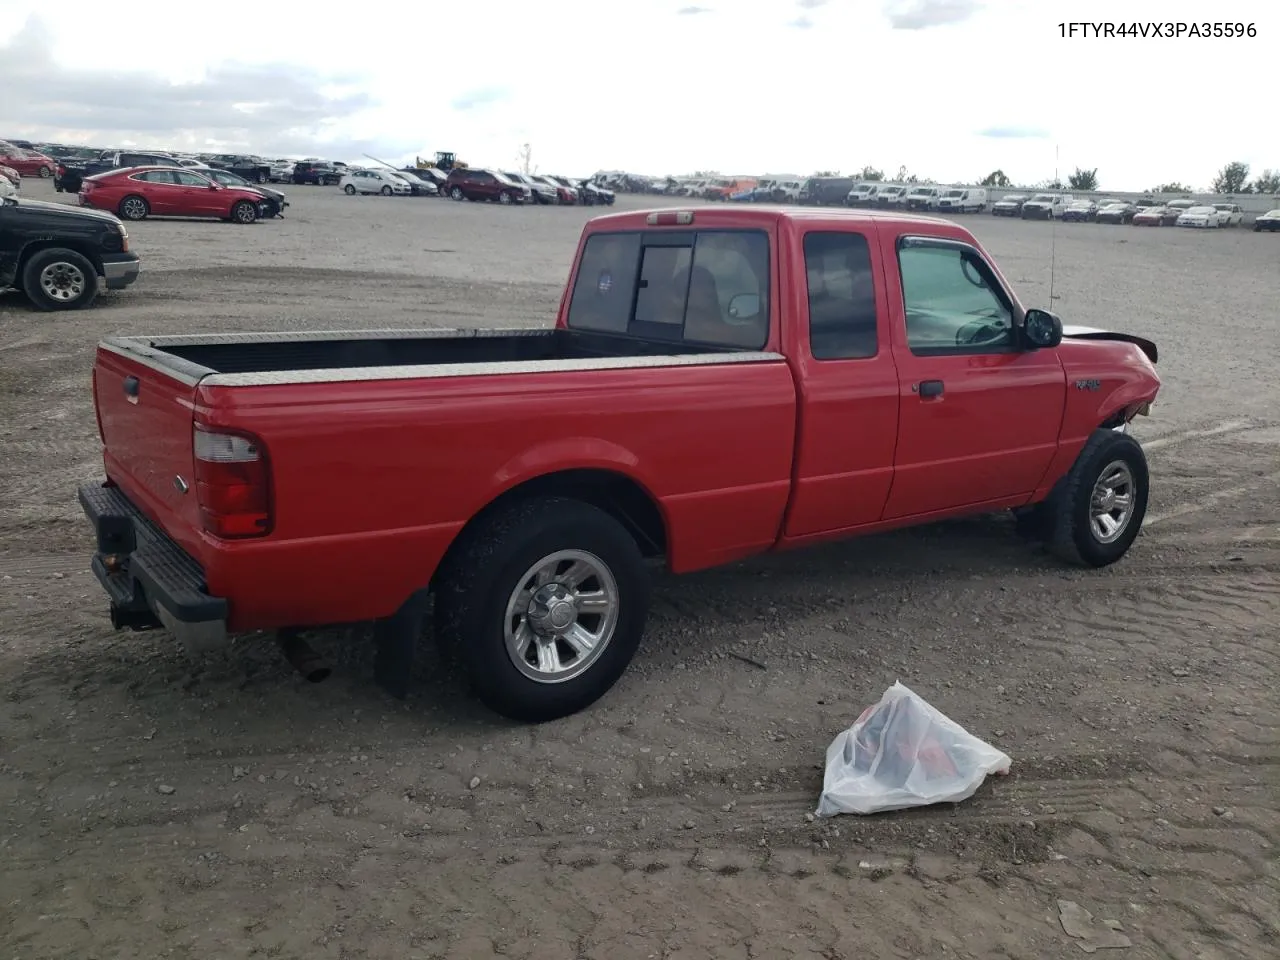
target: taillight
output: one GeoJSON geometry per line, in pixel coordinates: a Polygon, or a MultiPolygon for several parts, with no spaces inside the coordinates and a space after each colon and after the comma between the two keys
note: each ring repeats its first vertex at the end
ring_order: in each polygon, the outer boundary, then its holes
{"type": "Polygon", "coordinates": [[[203,526],[206,531],[220,538],[261,537],[269,532],[272,524],[270,474],[265,451],[259,439],[250,435],[215,430],[196,423],[193,432],[196,491],[203,526]]]}

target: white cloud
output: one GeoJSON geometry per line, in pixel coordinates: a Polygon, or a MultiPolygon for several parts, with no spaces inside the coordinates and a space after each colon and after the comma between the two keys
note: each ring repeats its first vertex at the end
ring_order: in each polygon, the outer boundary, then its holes
{"type": "Polygon", "coordinates": [[[128,17],[128,43],[104,40],[101,0],[61,0],[54,15],[43,0],[5,0],[0,44],[0,136],[86,140],[104,146],[128,141],[193,148],[207,141],[267,153],[403,156],[449,149],[470,163],[508,165],[526,141],[542,169],[577,174],[615,167],[663,175],[707,168],[736,173],[899,167],[947,181],[977,179],[998,166],[1016,180],[1032,182],[1053,176],[1056,149],[1061,173],[1097,166],[1103,187],[1142,189],[1170,179],[1205,185],[1222,164],[1237,158],[1257,169],[1280,166],[1280,143],[1264,110],[1280,19],[1262,0],[1235,0],[1230,17],[1259,25],[1256,39],[1063,39],[1060,21],[1201,21],[1212,14],[1188,0],[1048,4],[1040,0],[784,0],[745,0],[622,6],[577,0],[490,0],[481,16],[467,7],[388,2],[353,19],[342,6],[320,16],[301,16],[287,5],[257,7],[251,14],[179,4],[162,17],[128,17]],[[34,48],[14,43],[30,15],[40,16],[51,56],[32,75],[14,76],[34,48]]]}

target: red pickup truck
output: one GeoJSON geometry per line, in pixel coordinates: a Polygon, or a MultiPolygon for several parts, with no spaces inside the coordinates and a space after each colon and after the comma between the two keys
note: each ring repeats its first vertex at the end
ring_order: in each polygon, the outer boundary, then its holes
{"type": "Polygon", "coordinates": [[[386,330],[110,338],[98,348],[92,380],[107,479],[80,487],[79,498],[98,535],[92,566],[108,594],[116,628],[167,628],[193,648],[224,641],[229,632],[271,629],[296,640],[299,628],[373,620],[378,682],[402,697],[427,608],[433,608],[436,636],[455,643],[484,702],[509,717],[537,721],[573,713],[599,698],[627,668],[645,628],[651,560],[678,574],[824,541],[979,512],[1014,510],[1021,526],[1067,560],[1097,567],[1119,560],[1139,532],[1148,500],[1148,464],[1127,426],[1157,395],[1156,346],[1141,337],[1063,325],[1048,311],[1024,308],[992,259],[964,227],[934,217],[836,209],[725,208],[718,206],[602,215],[585,227],[553,329],[386,330]]]}

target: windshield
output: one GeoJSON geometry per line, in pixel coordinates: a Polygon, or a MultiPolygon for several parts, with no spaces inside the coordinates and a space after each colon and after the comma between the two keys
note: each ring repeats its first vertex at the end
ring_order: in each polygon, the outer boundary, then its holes
{"type": "Polygon", "coordinates": [[[933,196],[937,194],[937,190],[933,188],[920,188],[915,191],[913,195],[920,196],[933,196]]]}
{"type": "Polygon", "coordinates": [[[1128,204],[1121,202],[1114,202],[1110,203],[1103,204],[1103,209],[1118,209],[1125,208],[1128,204]]]}
{"type": "Polygon", "coordinates": [[[1033,196],[1030,202],[1051,203],[1055,201],[1056,197],[1051,194],[1038,194],[1033,196]]]}
{"type": "Polygon", "coordinates": [[[1011,194],[1004,197],[1000,202],[1009,202],[1024,201],[1027,199],[1026,195],[1018,194],[1011,194]]]}
{"type": "Polygon", "coordinates": [[[1207,214],[1215,212],[1215,208],[1207,206],[1194,206],[1187,209],[1185,212],[1192,214],[1207,214]]]}
{"type": "Polygon", "coordinates": [[[500,182],[510,185],[515,185],[509,178],[499,171],[492,171],[492,175],[500,182]]]}
{"type": "Polygon", "coordinates": [[[957,189],[958,190],[951,190],[946,192],[945,196],[950,198],[955,197],[962,197],[965,191],[957,189]]]}
{"type": "Polygon", "coordinates": [[[1214,204],[1214,209],[1221,211],[1227,212],[1231,212],[1233,208],[1232,204],[1221,203],[1219,204],[1214,204]]]}

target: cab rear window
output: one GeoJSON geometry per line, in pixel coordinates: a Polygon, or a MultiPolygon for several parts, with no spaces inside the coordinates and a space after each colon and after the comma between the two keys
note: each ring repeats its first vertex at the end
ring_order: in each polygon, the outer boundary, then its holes
{"type": "Polygon", "coordinates": [[[587,238],[568,311],[568,327],[618,335],[738,349],[759,349],[767,342],[769,329],[769,242],[766,232],[750,230],[670,232],[646,231],[596,233],[587,238]]]}

